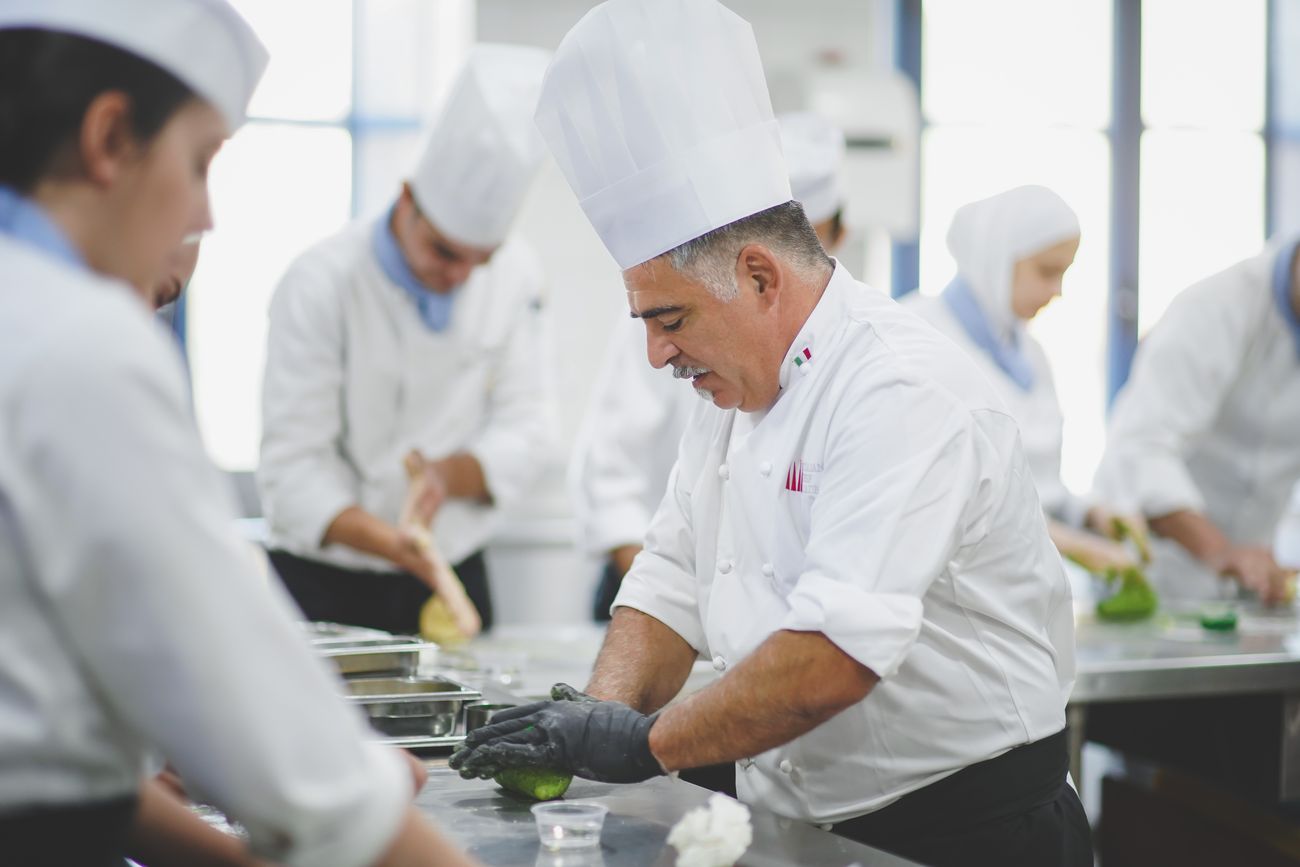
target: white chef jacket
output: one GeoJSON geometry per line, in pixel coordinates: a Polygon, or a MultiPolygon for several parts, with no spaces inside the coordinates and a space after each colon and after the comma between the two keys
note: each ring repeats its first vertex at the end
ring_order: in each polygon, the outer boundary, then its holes
{"type": "Polygon", "coordinates": [[[780,377],[782,393],[768,412],[747,414],[702,404],[692,416],[666,496],[615,603],[655,616],[724,671],[778,630],[818,631],[882,679],[866,698],[800,738],[739,764],[739,796],[792,818],[831,823],[869,812],[969,765],[1061,731],[1074,674],[1072,605],[1067,580],[1049,536],[1013,419],[962,353],[918,318],[837,267],[820,301],[792,345],[780,377]]]}
{"type": "Polygon", "coordinates": [[[146,751],[160,750],[193,789],[249,828],[255,852],[298,866],[371,864],[393,840],[410,794],[410,774],[397,753],[365,742],[365,723],[336,697],[336,683],[302,638],[287,598],[257,575],[234,527],[234,510],[223,481],[207,461],[192,419],[180,357],[167,335],[127,287],[57,261],[0,235],[0,812],[40,806],[68,806],[122,797],[138,790],[146,751]]]}
{"type": "Polygon", "coordinates": [[[648,362],[643,323],[624,314],[612,330],[611,339],[574,452],[569,479],[581,543],[591,554],[602,555],[618,546],[641,543],[656,508],[662,500],[690,413],[702,400],[687,383],[673,378],[671,369],[654,369],[648,362]]]}
{"type": "Polygon", "coordinates": [[[463,450],[478,458],[493,498],[492,506],[458,499],[443,504],[433,527],[441,550],[453,564],[485,546],[500,508],[521,500],[554,450],[554,421],[544,335],[541,266],[533,251],[519,241],[508,241],[455,292],[449,328],[436,333],[424,325],[411,297],[383,274],[371,248],[372,221],[350,227],[308,250],[292,265],[277,288],[271,306],[263,400],[263,435],[258,479],[273,546],[344,568],[396,571],[392,562],[339,545],[321,546],[322,535],[341,511],[354,504],[390,523],[397,523],[408,485],[402,459],[414,447],[432,459],[463,450]]]}
{"type": "MultiPolygon", "coordinates": [[[[1180,292],[1138,348],[1130,378],[1116,400],[1110,420],[1106,450],[1093,485],[1097,495],[1155,517],[1186,509],[1201,512],[1236,544],[1270,545],[1295,479],[1300,478],[1300,361],[1295,340],[1272,297],[1272,270],[1278,255],[1289,255],[1297,238],[1275,240],[1261,253],[1180,292]]],[[[1225,590],[1218,578],[1173,541],[1155,539],[1150,578],[1168,598],[1208,598],[1225,590]]]]}
{"type": "Polygon", "coordinates": [[[1048,516],[1072,526],[1082,526],[1086,511],[1085,503],[1066,487],[1061,478],[1063,418],[1050,365],[1042,345],[1026,331],[1020,330],[1021,347],[1033,373],[1033,386],[1028,390],[1022,389],[970,337],[950,308],[940,296],[926,296],[916,292],[908,295],[902,303],[940,331],[969,356],[988,380],[1019,426],[1023,450],[1028,461],[1039,497],[1048,516]]]}

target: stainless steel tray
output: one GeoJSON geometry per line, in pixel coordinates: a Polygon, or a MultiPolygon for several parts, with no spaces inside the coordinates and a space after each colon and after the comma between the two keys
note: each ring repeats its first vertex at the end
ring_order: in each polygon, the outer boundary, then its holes
{"type": "Polygon", "coordinates": [[[463,711],[466,704],[481,700],[481,693],[442,677],[355,678],[346,682],[348,700],[363,709],[374,729],[393,737],[443,737],[463,733],[463,711]]]}
{"type": "Polygon", "coordinates": [[[316,649],[324,656],[332,660],[345,677],[390,675],[401,676],[413,676],[418,668],[422,650],[436,650],[438,645],[407,636],[389,636],[391,637],[359,639],[342,644],[319,645],[316,649]]]}
{"type": "Polygon", "coordinates": [[[323,621],[304,621],[300,625],[304,633],[312,644],[318,647],[330,645],[345,645],[359,641],[367,640],[393,638],[392,634],[381,630],[323,621]]]}
{"type": "Polygon", "coordinates": [[[461,734],[436,737],[382,737],[378,739],[381,743],[403,749],[409,750],[442,749],[450,749],[458,747],[464,742],[465,736],[461,734]]]}

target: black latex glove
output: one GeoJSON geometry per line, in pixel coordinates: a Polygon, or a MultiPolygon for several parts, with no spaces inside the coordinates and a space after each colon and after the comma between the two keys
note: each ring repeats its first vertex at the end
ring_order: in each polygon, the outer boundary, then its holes
{"type": "Polygon", "coordinates": [[[463,748],[453,754],[448,764],[465,778],[488,778],[511,768],[538,767],[604,782],[625,783],[638,782],[664,773],[649,748],[648,737],[656,718],[642,714],[619,702],[564,700],[535,703],[495,713],[492,723],[469,733],[463,748]]]}

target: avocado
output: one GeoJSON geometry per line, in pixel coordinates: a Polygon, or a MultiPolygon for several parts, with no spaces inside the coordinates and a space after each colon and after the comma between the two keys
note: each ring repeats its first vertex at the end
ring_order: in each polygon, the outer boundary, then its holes
{"type": "Polygon", "coordinates": [[[547,769],[529,768],[515,768],[502,771],[494,776],[494,780],[505,789],[539,801],[555,800],[563,796],[572,781],[572,776],[547,769]]]}

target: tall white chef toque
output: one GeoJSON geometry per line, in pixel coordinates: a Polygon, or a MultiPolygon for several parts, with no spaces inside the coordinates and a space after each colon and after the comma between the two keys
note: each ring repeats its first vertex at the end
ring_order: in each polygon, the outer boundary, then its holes
{"type": "Polygon", "coordinates": [[[620,267],[626,270],[722,226],[791,200],[790,182],[751,25],[714,0],[607,0],[584,16],[562,41],[544,80],[536,121],[560,168],[597,233],[620,267]]]}
{"type": "Polygon", "coordinates": [[[417,205],[439,229],[458,243],[489,250],[502,244],[546,153],[533,121],[542,79],[551,55],[542,49],[504,44],[478,44],[472,50],[441,111],[410,182],[417,205]]]}

